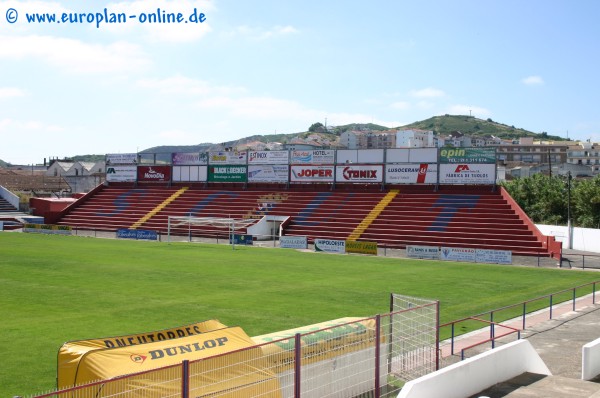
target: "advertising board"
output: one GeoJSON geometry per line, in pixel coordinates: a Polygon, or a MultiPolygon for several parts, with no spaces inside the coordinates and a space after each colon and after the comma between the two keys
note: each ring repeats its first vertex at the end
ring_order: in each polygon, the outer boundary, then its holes
{"type": "Polygon", "coordinates": [[[106,180],[109,182],[135,182],[137,177],[137,166],[106,166],[106,180]]]}
{"type": "Polygon", "coordinates": [[[444,184],[495,184],[495,164],[440,164],[439,183],[444,184]]]}
{"type": "Polygon", "coordinates": [[[247,182],[247,166],[223,165],[225,166],[208,166],[208,182],[247,182]]]}
{"type": "Polygon", "coordinates": [[[385,182],[389,184],[435,184],[437,181],[437,164],[427,164],[429,163],[417,164],[405,163],[403,164],[390,164],[386,165],[385,182]]]}
{"type": "Polygon", "coordinates": [[[177,165],[206,165],[208,162],[208,153],[201,153],[197,152],[191,153],[175,152],[177,153],[172,153],[172,165],[176,166],[177,165]]]}
{"type": "Polygon", "coordinates": [[[287,165],[289,160],[289,151],[249,151],[248,154],[248,164],[280,164],[287,165]]]}
{"type": "Polygon", "coordinates": [[[316,165],[303,165],[305,166],[292,165],[291,168],[290,182],[334,182],[334,166],[316,165]]]}
{"type": "Polygon", "coordinates": [[[247,152],[227,151],[220,151],[216,152],[209,152],[209,164],[214,165],[214,164],[225,165],[243,165],[247,164],[247,152]]]}
{"type": "Polygon", "coordinates": [[[280,236],[280,248],[305,249],[307,249],[307,236],[280,236]]]}
{"type": "Polygon", "coordinates": [[[248,165],[248,182],[265,182],[284,183],[288,182],[289,165],[248,165]]]}
{"type": "Polygon", "coordinates": [[[336,166],[336,182],[344,183],[347,182],[351,183],[370,182],[376,183],[383,181],[383,165],[345,165],[343,166],[336,166]]]}
{"type": "Polygon", "coordinates": [[[314,239],[314,245],[315,251],[319,252],[319,251],[331,253],[335,253],[340,254],[345,253],[345,241],[341,240],[319,239],[314,239]]]}
{"type": "Polygon", "coordinates": [[[171,166],[138,166],[137,171],[137,180],[145,182],[167,182],[171,181],[171,166]]]}
{"type": "Polygon", "coordinates": [[[290,152],[290,164],[333,164],[335,161],[335,150],[296,150],[290,152]]]}

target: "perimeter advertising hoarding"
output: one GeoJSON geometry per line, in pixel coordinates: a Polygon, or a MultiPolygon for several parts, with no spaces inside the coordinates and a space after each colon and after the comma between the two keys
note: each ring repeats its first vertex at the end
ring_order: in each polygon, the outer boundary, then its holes
{"type": "Polygon", "coordinates": [[[171,182],[171,166],[138,166],[137,171],[137,180],[144,182],[171,182]]]}
{"type": "Polygon", "coordinates": [[[243,165],[247,164],[247,152],[236,152],[221,151],[217,152],[209,152],[209,164],[230,165],[243,165]]]}
{"type": "Polygon", "coordinates": [[[476,258],[478,263],[508,264],[512,264],[512,251],[498,250],[476,249],[476,258]]]}
{"type": "Polygon", "coordinates": [[[356,183],[360,183],[362,182],[371,183],[383,182],[383,165],[346,165],[344,166],[336,166],[336,182],[345,183],[343,182],[356,183]]]}
{"type": "Polygon", "coordinates": [[[288,182],[289,166],[285,165],[248,165],[248,182],[263,182],[286,183],[288,182]]]}
{"type": "Polygon", "coordinates": [[[495,184],[495,164],[440,164],[439,183],[444,184],[495,184]]]}
{"type": "Polygon", "coordinates": [[[146,332],[135,334],[74,341],[64,343],[60,348],[57,355],[57,388],[61,389],[72,387],[74,384],[75,375],[79,362],[83,355],[90,351],[104,349],[134,346],[153,342],[171,340],[204,333],[215,330],[222,329],[228,327],[217,320],[207,320],[205,321],[163,330],[146,332]]]}
{"type": "Polygon", "coordinates": [[[389,184],[435,184],[437,181],[437,164],[430,164],[426,163],[420,164],[413,164],[408,163],[404,164],[390,164],[386,165],[385,182],[389,184]]]}
{"type": "Polygon", "coordinates": [[[172,180],[175,182],[203,182],[207,181],[208,166],[173,166],[173,173],[172,180]]]}
{"type": "Polygon", "coordinates": [[[237,165],[226,165],[222,166],[208,166],[208,182],[247,182],[247,166],[237,165]]]}
{"type": "Polygon", "coordinates": [[[150,230],[130,229],[118,229],[116,237],[125,239],[148,240],[158,240],[158,232],[150,230]]]}
{"type": "Polygon", "coordinates": [[[135,182],[137,177],[137,166],[110,166],[109,167],[107,163],[106,172],[106,178],[108,182],[135,182]]]}
{"type": "Polygon", "coordinates": [[[365,241],[354,241],[346,240],[345,245],[345,249],[346,253],[353,253],[362,254],[377,255],[377,242],[365,241]]]}
{"type": "Polygon", "coordinates": [[[172,154],[172,165],[176,166],[177,165],[206,165],[208,162],[208,153],[201,153],[197,152],[193,153],[187,153],[177,152],[172,154]]]}
{"type": "Polygon", "coordinates": [[[335,161],[335,150],[296,150],[290,152],[290,164],[333,164],[335,161]]]}
{"type": "Polygon", "coordinates": [[[314,239],[314,247],[315,251],[319,252],[320,251],[324,252],[341,254],[345,253],[345,241],[341,240],[319,239],[314,239]]]}
{"type": "Polygon", "coordinates": [[[280,242],[280,248],[305,249],[307,249],[307,236],[282,236],[279,238],[280,242]]]}
{"type": "Polygon", "coordinates": [[[440,260],[456,261],[465,262],[476,262],[476,249],[468,248],[459,248],[445,247],[441,247],[440,252],[440,260]]]}
{"type": "Polygon", "coordinates": [[[320,182],[333,183],[334,179],[334,166],[316,165],[306,165],[302,166],[292,165],[291,170],[290,182],[320,182]]]}
{"type": "Polygon", "coordinates": [[[113,164],[136,164],[138,156],[137,153],[125,153],[123,154],[106,154],[106,165],[113,164]]]}
{"type": "Polygon", "coordinates": [[[287,165],[289,161],[289,151],[249,151],[248,154],[248,164],[280,164],[287,165]]]}
{"type": "Polygon", "coordinates": [[[440,256],[440,251],[439,247],[435,246],[406,246],[406,251],[407,257],[412,258],[427,259],[431,259],[438,260],[440,256]]]}
{"type": "Polygon", "coordinates": [[[495,148],[441,148],[439,154],[439,163],[450,163],[455,164],[459,163],[480,164],[496,164],[496,152],[495,148]]]}

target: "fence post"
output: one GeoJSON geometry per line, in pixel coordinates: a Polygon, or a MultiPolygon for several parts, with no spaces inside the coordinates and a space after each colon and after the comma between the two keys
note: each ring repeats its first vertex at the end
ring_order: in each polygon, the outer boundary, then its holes
{"type": "Polygon", "coordinates": [[[301,398],[301,340],[301,336],[299,332],[295,336],[295,352],[294,375],[294,398],[301,398]]]}
{"type": "Polygon", "coordinates": [[[436,370],[440,370],[440,302],[438,299],[436,302],[436,348],[435,346],[436,352],[436,370]]]}
{"type": "MultiPolygon", "coordinates": [[[[494,316],[493,318],[494,313],[492,310],[490,313],[490,338],[494,339],[493,338],[494,332],[494,316]]],[[[492,342],[492,347],[493,345],[493,340],[492,342]]]]}
{"type": "Polygon", "coordinates": [[[573,303],[572,308],[574,312],[576,308],[576,288],[573,288],[573,303]]]}
{"type": "Polygon", "coordinates": [[[553,295],[550,295],[549,315],[549,319],[552,319],[552,314],[553,306],[552,301],[553,303],[553,295]]]}
{"type": "Polygon", "coordinates": [[[381,323],[381,318],[379,314],[376,316],[375,345],[375,398],[380,398],[380,355],[381,357],[380,347],[381,337],[380,339],[381,323]]]}
{"type": "Polygon", "coordinates": [[[182,372],[181,397],[183,398],[189,398],[189,361],[185,359],[182,363],[182,372]]]}
{"type": "Polygon", "coordinates": [[[594,305],[595,303],[595,298],[596,288],[596,284],[594,281],[593,286],[593,297],[592,299],[594,305]]]}
{"type": "Polygon", "coordinates": [[[523,305],[523,311],[522,318],[523,316],[522,325],[522,329],[525,330],[526,326],[526,302],[524,302],[523,305]]]}
{"type": "Polygon", "coordinates": [[[454,333],[455,325],[454,321],[451,325],[451,355],[454,355],[454,333]]]}

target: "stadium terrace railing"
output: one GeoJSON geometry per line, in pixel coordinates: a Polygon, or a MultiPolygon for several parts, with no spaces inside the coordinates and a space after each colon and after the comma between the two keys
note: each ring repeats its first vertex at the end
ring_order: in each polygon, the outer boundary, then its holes
{"type": "MultiPolygon", "coordinates": [[[[321,398],[330,396],[345,397],[369,396],[375,398],[397,396],[402,386],[409,380],[435,371],[438,367],[437,331],[439,302],[432,302],[404,310],[368,318],[353,318],[348,322],[317,330],[295,333],[282,332],[253,338],[255,342],[262,340],[260,344],[224,354],[193,361],[185,360],[178,364],[140,373],[132,374],[36,396],[34,398],[163,397],[250,397],[321,398]],[[423,340],[422,334],[433,336],[433,344],[423,340]],[[411,329],[399,332],[408,325],[412,325],[411,329]]],[[[181,355],[190,347],[181,346],[181,355]]]]}
{"type": "Polygon", "coordinates": [[[551,320],[558,308],[564,308],[570,302],[569,310],[576,311],[578,307],[582,308],[596,303],[596,288],[600,281],[597,281],[563,290],[516,304],[503,307],[465,318],[457,320],[440,325],[440,347],[443,358],[456,355],[458,346],[462,360],[465,356],[463,351],[492,341],[492,349],[496,340],[504,336],[495,336],[494,327],[500,326],[516,330],[525,330],[527,326],[527,318],[533,316],[538,316],[546,320],[551,320]],[[477,325],[484,321],[490,325],[489,337],[465,346],[459,346],[458,342],[463,340],[471,331],[480,329],[477,325]]]}

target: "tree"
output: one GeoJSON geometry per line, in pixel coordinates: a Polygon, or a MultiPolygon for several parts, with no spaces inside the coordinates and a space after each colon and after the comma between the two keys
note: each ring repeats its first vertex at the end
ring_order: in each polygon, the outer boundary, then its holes
{"type": "Polygon", "coordinates": [[[318,122],[316,122],[311,125],[308,130],[310,132],[323,132],[324,130],[324,126],[322,123],[318,122]]]}

